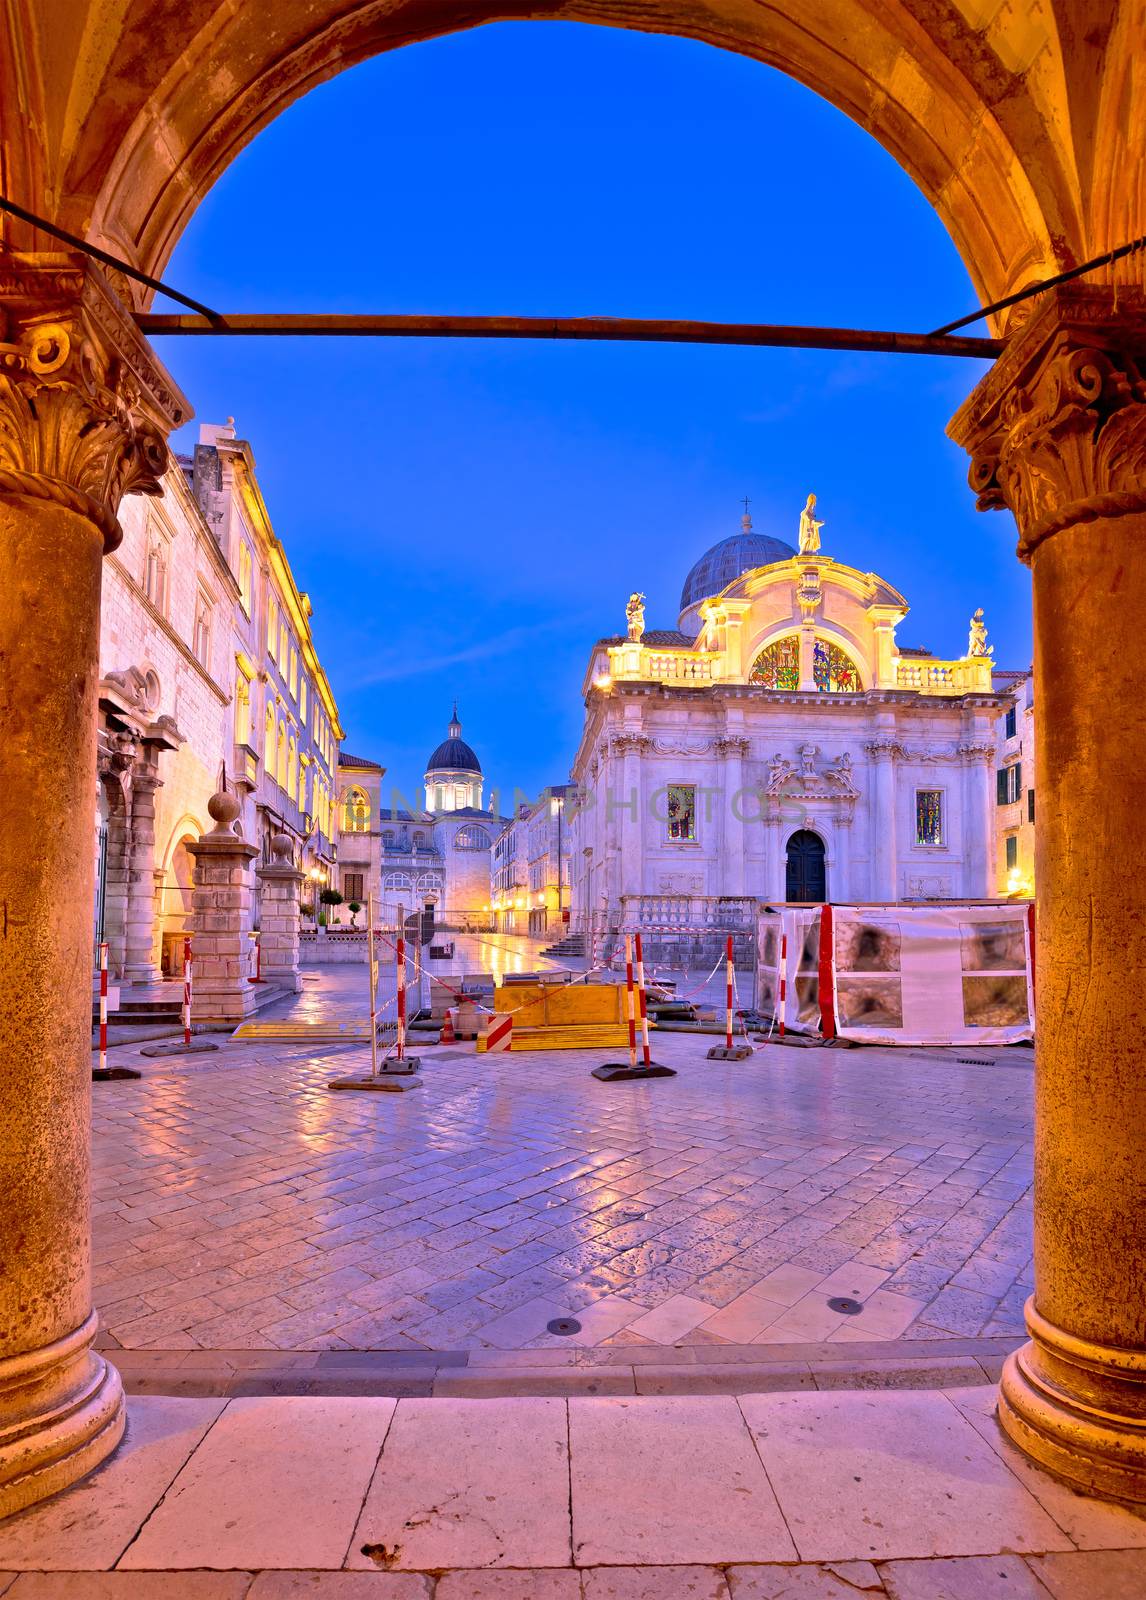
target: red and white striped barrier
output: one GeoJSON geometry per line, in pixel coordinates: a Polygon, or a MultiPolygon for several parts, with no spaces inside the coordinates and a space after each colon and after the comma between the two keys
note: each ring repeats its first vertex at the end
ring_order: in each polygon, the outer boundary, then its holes
{"type": "Polygon", "coordinates": [[[108,988],[108,944],[101,942],[99,946],[99,1072],[106,1075],[107,1069],[108,988]]]}
{"type": "Polygon", "coordinates": [[[255,973],[248,981],[253,984],[262,983],[261,968],[261,939],[259,931],[255,931],[252,935],[252,940],[254,945],[255,973]]]}
{"type": "Polygon", "coordinates": [[[407,1004],[406,985],[406,968],[405,937],[399,933],[396,944],[397,988],[397,1034],[396,1059],[400,1062],[405,1059],[406,1043],[406,1008],[407,1004]]]}
{"type": "Polygon", "coordinates": [[[731,1050],[733,1045],[734,972],[733,938],[729,934],[726,945],[726,1049],[731,1050]]]}
{"type": "Polygon", "coordinates": [[[513,1022],[512,1015],[504,1014],[497,1014],[490,1017],[484,1036],[485,1052],[490,1053],[512,1051],[512,1030],[513,1022]]]}
{"type": "Polygon", "coordinates": [[[192,946],[190,937],[185,937],[183,951],[183,990],[182,1017],[185,1047],[190,1045],[191,1039],[192,977],[192,946]]]}
{"type": "Polygon", "coordinates": [[[635,1068],[637,1059],[636,1048],[636,1005],[634,989],[633,934],[625,933],[626,990],[626,1010],[628,1025],[628,1032],[630,1067],[635,1068]]]}
{"type": "Polygon", "coordinates": [[[780,966],[778,990],[779,1025],[779,1036],[782,1042],[785,1034],[786,1000],[787,954],[787,939],[786,932],[782,932],[780,943],[780,966]]]}
{"type": "Polygon", "coordinates": [[[643,1063],[646,1068],[651,1065],[651,1058],[642,944],[641,933],[635,934],[635,946],[637,973],[637,988],[642,1040],[642,1053],[643,1063]]]}

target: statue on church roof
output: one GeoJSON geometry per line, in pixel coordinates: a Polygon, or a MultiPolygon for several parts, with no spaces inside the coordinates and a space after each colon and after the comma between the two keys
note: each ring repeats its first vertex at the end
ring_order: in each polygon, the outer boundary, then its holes
{"type": "Polygon", "coordinates": [[[820,530],[823,525],[823,520],[817,520],[814,514],[816,506],[816,493],[809,493],[805,506],[800,514],[799,535],[799,554],[817,553],[820,549],[820,530]]]}
{"type": "Polygon", "coordinates": [[[645,623],[644,601],[646,597],[643,593],[632,593],[629,598],[626,608],[626,614],[628,629],[628,640],[635,642],[639,642],[643,636],[645,623]]]}
{"type": "Polygon", "coordinates": [[[983,608],[979,607],[971,619],[967,654],[969,658],[985,658],[993,655],[993,647],[987,644],[987,629],[983,620],[984,616],[983,608]]]}

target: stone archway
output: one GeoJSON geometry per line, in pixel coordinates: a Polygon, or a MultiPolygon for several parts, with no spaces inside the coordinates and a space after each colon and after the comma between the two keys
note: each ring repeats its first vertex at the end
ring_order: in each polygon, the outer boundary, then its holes
{"type": "MultiPolygon", "coordinates": [[[[691,36],[785,70],[850,115],[892,153],[937,208],[983,297],[995,298],[1146,231],[1146,202],[1136,133],[1146,122],[1145,21],[1130,0],[1047,0],[1038,8],[986,7],[982,24],[931,0],[782,0],[747,8],[738,0],[548,0],[496,10],[475,0],[279,0],[273,8],[184,0],[176,27],[163,0],[62,0],[49,17],[37,0],[12,0],[0,20],[0,168],[9,197],[151,272],[160,270],[206,189],[256,131],[307,89],[373,53],[496,18],[554,17],[691,36]]],[[[1145,714],[1130,650],[1146,600],[1146,294],[1110,291],[1110,270],[995,321],[1013,341],[951,426],[969,452],[980,505],[1012,510],[1034,577],[1040,804],[1039,1062],[1036,1293],[1028,1315],[1033,1342],[1007,1364],[1002,1420],[1029,1453],[1083,1486],[1146,1500],[1146,1338],[1139,1285],[1146,1274],[1146,1077],[1141,1064],[1146,996],[1124,976],[1146,964],[1146,894],[1133,852],[1145,714]],[[1081,950],[1092,962],[1084,994],[1073,985],[1081,950]]],[[[6,938],[0,942],[0,1020],[11,1106],[4,1147],[17,1152],[0,1228],[18,1219],[21,1246],[0,1297],[14,1331],[0,1338],[0,1515],[56,1491],[104,1459],[123,1431],[122,1385],[92,1345],[88,1109],[81,1093],[89,998],[73,980],[90,958],[95,697],[101,559],[120,539],[116,511],[123,493],[159,491],[169,433],[190,410],[129,316],[149,295],[43,238],[33,225],[5,219],[0,429],[0,652],[9,680],[0,699],[0,789],[10,800],[0,847],[6,938]],[[43,759],[42,728],[53,729],[52,761],[43,759]]]]}
{"type": "Polygon", "coordinates": [[[195,206],[236,153],[274,116],[307,90],[370,55],[493,20],[553,18],[688,36],[779,68],[825,97],[874,135],[913,177],[945,222],[981,294],[992,299],[1134,233],[1133,205],[1146,203],[1128,180],[1133,153],[1111,122],[1141,126],[1146,87],[1130,69],[1137,23],[1125,5],[1120,18],[1097,25],[1086,0],[1053,0],[1019,25],[975,22],[917,0],[827,0],[813,8],[797,0],[746,9],[735,0],[537,0],[531,5],[494,6],[486,0],[415,0],[396,9],[384,0],[281,0],[272,8],[237,7],[224,0],[185,0],[178,28],[151,16],[147,2],[123,8],[112,19],[98,0],[73,0],[53,15],[51,55],[39,37],[34,0],[17,0],[7,13],[11,56],[33,116],[25,117],[17,94],[4,96],[8,191],[22,202],[152,272],[161,271],[195,206]]]}

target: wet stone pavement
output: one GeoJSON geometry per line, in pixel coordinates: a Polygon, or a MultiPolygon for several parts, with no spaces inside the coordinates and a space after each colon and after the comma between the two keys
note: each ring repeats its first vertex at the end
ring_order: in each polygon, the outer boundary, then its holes
{"type": "MultiPolygon", "coordinates": [[[[143,1081],[94,1084],[95,1292],[107,1346],[139,1350],[514,1350],[593,1345],[778,1345],[1019,1335],[1030,1283],[1031,1053],[1028,1049],[939,1051],[760,1048],[749,1062],[707,1062],[708,1037],[658,1034],[655,1053],[679,1075],[646,1083],[600,1083],[588,1074],[609,1052],[576,1051],[480,1056],[468,1045],[423,1048],[423,1087],[406,1095],[331,1094],[327,1080],[367,1067],[366,1049],[223,1043],[215,1055],[142,1061],[130,1047],[114,1055],[143,1069],[143,1081]],[[547,1332],[550,1321],[574,1318],[572,1336],[547,1332]],[[828,1302],[843,1298],[863,1307],[851,1316],[828,1302]]],[[[357,1017],[364,973],[307,973],[302,1010],[357,1017]]]]}

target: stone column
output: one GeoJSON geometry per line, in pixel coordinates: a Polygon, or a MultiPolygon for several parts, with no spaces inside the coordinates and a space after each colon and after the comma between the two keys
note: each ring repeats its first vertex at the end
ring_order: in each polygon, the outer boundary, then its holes
{"type": "Polygon", "coordinates": [[[296,993],[301,991],[299,960],[300,891],[305,876],[291,861],[291,840],[289,834],[277,833],[271,840],[274,862],[255,870],[262,886],[260,924],[261,970],[265,982],[296,993]]]}
{"type": "Polygon", "coordinates": [[[125,980],[136,985],[156,982],[160,975],[155,956],[156,913],[155,908],[155,793],[161,782],[156,769],[156,752],[143,743],[131,779],[131,807],[128,833],[125,980]]]}
{"type": "Polygon", "coordinates": [[[5,810],[0,835],[0,1080],[4,1085],[0,1148],[0,1515],[7,1515],[76,1481],[113,1451],[125,1424],[119,1375],[92,1346],[97,1324],[90,1287],[90,1025],[94,873],[93,814],[96,791],[96,691],[102,558],[121,538],[115,512],[123,492],[156,492],[167,461],[164,433],[188,412],[97,268],[76,256],[6,253],[0,291],[0,453],[0,789],[5,810]]]}
{"type": "MultiPolygon", "coordinates": [[[[990,897],[996,892],[995,879],[994,841],[991,810],[994,803],[993,780],[994,747],[988,744],[970,743],[960,747],[959,754],[964,764],[962,779],[964,883],[963,893],[973,897],[990,897]]],[[[945,819],[945,829],[951,822],[945,819]]]]}
{"type": "Polygon", "coordinates": [[[745,852],[745,798],[741,793],[743,786],[743,760],[748,748],[748,739],[738,735],[728,735],[716,741],[717,752],[723,757],[722,774],[722,791],[719,797],[721,824],[721,847],[723,858],[723,870],[720,876],[722,894],[732,897],[743,897],[746,893],[745,852]]]}
{"type": "MultiPolygon", "coordinates": [[[[195,862],[190,924],[192,943],[194,993],[192,1011],[193,1022],[220,1025],[237,1025],[253,1011],[255,996],[249,981],[248,964],[251,901],[250,864],[259,850],[232,831],[241,808],[239,800],[228,791],[213,794],[206,807],[216,826],[187,847],[195,862]]],[[[297,958],[297,916],[296,912],[295,946],[297,958]]]]}
{"type": "Polygon", "coordinates": [[[894,901],[899,899],[896,815],[896,775],[895,762],[900,748],[892,737],[882,737],[864,745],[873,767],[873,804],[869,814],[871,833],[871,894],[874,901],[894,901]]]}
{"type": "Polygon", "coordinates": [[[1146,940],[1146,878],[1141,864],[1142,751],[1146,746],[1146,698],[1141,689],[1140,644],[1146,607],[1146,303],[1141,292],[1120,290],[1117,308],[1107,290],[1070,286],[1039,297],[1038,308],[953,420],[949,432],[972,453],[971,481],[982,508],[1009,507],[1019,524],[1019,553],[1032,567],[1035,630],[1037,987],[1035,1102],[1035,1290],[1026,1307],[1030,1342],[1007,1361],[1001,1385],[1000,1420],[1011,1438],[1036,1461],[1085,1489],[1146,1502],[1146,940]]]}
{"type": "Polygon", "coordinates": [[[782,801],[777,811],[766,810],[763,818],[766,860],[766,873],[765,896],[770,900],[781,902],[785,900],[787,895],[785,844],[789,831],[779,811],[782,807],[782,801]]]}

